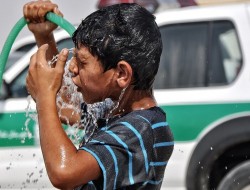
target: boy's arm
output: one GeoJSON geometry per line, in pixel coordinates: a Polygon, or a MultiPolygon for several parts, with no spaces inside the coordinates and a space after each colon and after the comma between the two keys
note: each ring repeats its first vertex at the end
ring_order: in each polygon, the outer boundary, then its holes
{"type": "Polygon", "coordinates": [[[54,69],[49,67],[46,60],[46,51],[49,47],[47,45],[43,45],[38,50],[31,58],[29,70],[27,78],[27,87],[31,95],[36,101],[39,125],[40,142],[46,168],[49,178],[54,186],[60,189],[72,189],[80,185],[85,184],[90,181],[99,178],[101,174],[101,170],[97,161],[92,155],[83,150],[78,151],[61,126],[60,119],[57,112],[56,97],[58,91],[61,85],[65,64],[68,54],[67,50],[65,49],[59,54],[59,58],[54,69]]]}
{"type": "Polygon", "coordinates": [[[40,0],[38,1],[32,1],[24,5],[23,9],[23,13],[25,18],[28,22],[28,27],[29,29],[33,34],[35,38],[38,47],[39,47],[44,44],[48,44],[49,48],[47,52],[46,57],[47,60],[51,60],[54,56],[58,54],[58,52],[56,44],[54,37],[53,32],[57,27],[57,25],[45,20],[45,15],[49,12],[53,12],[58,15],[63,16],[61,12],[59,11],[58,6],[50,1],[44,1],[40,0]]]}

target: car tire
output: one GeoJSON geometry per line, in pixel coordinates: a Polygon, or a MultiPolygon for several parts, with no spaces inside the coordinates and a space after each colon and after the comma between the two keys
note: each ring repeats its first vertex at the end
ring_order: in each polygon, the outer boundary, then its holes
{"type": "Polygon", "coordinates": [[[250,161],[246,161],[242,163],[241,163],[234,167],[231,171],[226,174],[220,183],[217,189],[218,190],[250,190],[250,161]]]}

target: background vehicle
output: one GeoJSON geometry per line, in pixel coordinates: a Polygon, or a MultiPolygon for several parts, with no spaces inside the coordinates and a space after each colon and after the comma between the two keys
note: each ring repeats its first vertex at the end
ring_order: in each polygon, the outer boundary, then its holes
{"type": "MultiPolygon", "coordinates": [[[[249,186],[250,130],[250,47],[250,41],[249,37],[250,29],[250,4],[244,3],[219,6],[191,7],[174,10],[169,10],[156,14],[157,22],[161,30],[164,47],[159,70],[155,83],[155,96],[160,106],[166,111],[168,120],[175,137],[175,150],[168,164],[162,189],[174,190],[186,189],[190,190],[227,189],[231,186],[236,190],[249,186]],[[235,180],[231,180],[230,176],[234,176],[235,180]],[[244,176],[236,175],[240,173],[244,176]]],[[[0,103],[0,153],[1,157],[0,168],[0,182],[1,188],[18,188],[22,187],[31,188],[52,188],[47,178],[40,150],[36,124],[31,121],[28,125],[28,129],[31,133],[33,138],[28,138],[25,126],[27,119],[25,110],[27,106],[27,94],[25,88],[25,78],[30,56],[37,48],[34,47],[4,73],[5,89],[2,94],[3,99],[0,103]]],[[[55,35],[57,40],[62,47],[73,47],[73,45],[64,45],[70,40],[67,34],[58,30],[55,35]]]]}
{"type": "Polygon", "coordinates": [[[249,15],[250,11],[250,4],[243,3],[226,5],[183,8],[177,11],[169,11],[157,14],[157,22],[161,29],[164,46],[160,67],[155,84],[155,95],[158,102],[167,113],[168,121],[173,131],[176,141],[174,154],[170,160],[166,173],[166,179],[163,183],[163,187],[185,187],[189,190],[199,190],[216,189],[220,185],[221,190],[237,184],[242,184],[232,189],[242,189],[250,184],[249,177],[249,172],[244,172],[244,170],[250,171],[249,165],[241,165],[245,162],[249,163],[250,127],[250,77],[249,73],[250,67],[250,40],[248,36],[250,29],[249,15]],[[239,170],[244,175],[236,180],[229,178],[239,170]]]}

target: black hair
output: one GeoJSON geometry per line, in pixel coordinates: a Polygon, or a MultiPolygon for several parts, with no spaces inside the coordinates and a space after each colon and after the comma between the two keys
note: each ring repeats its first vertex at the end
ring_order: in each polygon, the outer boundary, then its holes
{"type": "Polygon", "coordinates": [[[133,71],[133,75],[134,79],[133,84],[135,90],[144,90],[151,89],[156,74],[158,70],[162,47],[161,35],[158,27],[155,21],[155,16],[139,5],[134,3],[123,3],[109,6],[96,11],[85,18],[74,33],[72,38],[77,48],[83,45],[88,48],[91,54],[98,57],[105,71],[116,67],[119,61],[123,60],[129,63],[133,71]]]}

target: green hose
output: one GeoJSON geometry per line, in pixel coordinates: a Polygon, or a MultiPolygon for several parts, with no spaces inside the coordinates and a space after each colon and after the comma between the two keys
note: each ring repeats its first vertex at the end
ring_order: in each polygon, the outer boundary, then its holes
{"type": "MultiPolygon", "coordinates": [[[[27,21],[22,17],[14,26],[10,32],[4,44],[2,51],[0,55],[0,88],[1,90],[2,80],[2,79],[6,64],[11,48],[16,38],[19,33],[27,23],[27,21]]],[[[68,33],[71,37],[74,31],[75,31],[75,27],[73,25],[63,18],[51,12],[50,12],[46,14],[46,19],[56,24],[68,32],[68,33]]]]}

